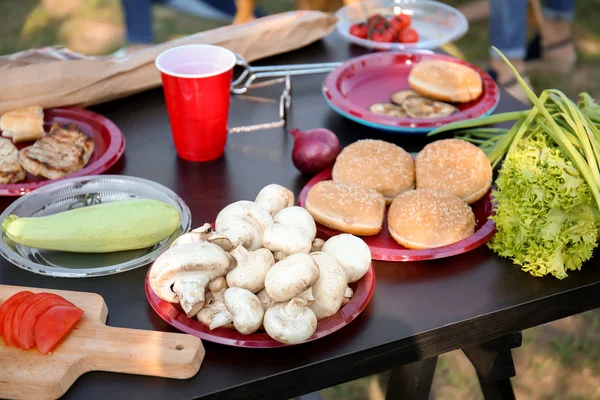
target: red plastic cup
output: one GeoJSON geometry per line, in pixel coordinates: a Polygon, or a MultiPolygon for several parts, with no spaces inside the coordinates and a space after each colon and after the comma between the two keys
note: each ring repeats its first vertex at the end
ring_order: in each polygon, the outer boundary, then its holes
{"type": "Polygon", "coordinates": [[[156,58],[155,65],[160,72],[168,111],[174,144],[178,155],[185,160],[198,162],[216,159],[223,155],[227,139],[227,125],[230,100],[230,89],[233,68],[236,62],[235,55],[228,49],[218,46],[198,44],[178,46],[165,51],[156,58]]]}

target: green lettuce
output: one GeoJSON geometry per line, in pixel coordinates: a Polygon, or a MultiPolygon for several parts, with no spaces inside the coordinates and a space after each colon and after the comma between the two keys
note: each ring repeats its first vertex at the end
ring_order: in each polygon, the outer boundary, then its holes
{"type": "Polygon", "coordinates": [[[583,262],[591,258],[594,250],[598,244],[599,227],[598,222],[598,209],[585,181],[570,160],[566,158],[555,142],[546,135],[538,132],[521,139],[514,150],[508,153],[500,170],[493,194],[496,207],[495,215],[491,217],[496,223],[497,233],[487,245],[498,255],[509,258],[523,270],[538,277],[550,274],[560,279],[567,277],[567,270],[580,270],[583,262]]]}

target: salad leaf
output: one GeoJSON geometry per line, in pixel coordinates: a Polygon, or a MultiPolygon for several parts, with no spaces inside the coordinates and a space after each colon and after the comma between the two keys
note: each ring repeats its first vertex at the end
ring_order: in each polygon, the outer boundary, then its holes
{"type": "Polygon", "coordinates": [[[599,227],[598,222],[598,208],[588,186],[578,170],[557,145],[544,131],[538,131],[522,139],[507,155],[500,170],[493,195],[496,206],[495,215],[491,217],[496,223],[497,233],[487,245],[501,256],[510,258],[524,270],[535,276],[542,276],[550,274],[560,279],[567,277],[567,270],[579,270],[584,262],[592,257],[593,250],[598,246],[599,227]]]}

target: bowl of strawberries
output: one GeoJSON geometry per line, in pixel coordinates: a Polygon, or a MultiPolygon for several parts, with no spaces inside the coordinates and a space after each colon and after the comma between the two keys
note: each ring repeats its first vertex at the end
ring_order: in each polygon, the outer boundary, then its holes
{"type": "Polygon", "coordinates": [[[465,16],[457,9],[440,2],[431,0],[368,0],[351,3],[341,8],[336,14],[338,19],[337,30],[348,41],[357,45],[378,50],[404,50],[425,49],[430,50],[462,37],[468,30],[468,22],[465,16]]]}

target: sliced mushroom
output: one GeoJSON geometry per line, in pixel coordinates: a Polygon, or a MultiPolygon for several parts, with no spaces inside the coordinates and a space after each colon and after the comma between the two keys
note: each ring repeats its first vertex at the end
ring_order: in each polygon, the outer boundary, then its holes
{"type": "Polygon", "coordinates": [[[205,290],[210,281],[227,273],[230,263],[228,255],[220,246],[207,242],[197,242],[185,244],[170,248],[160,255],[152,265],[149,279],[152,290],[162,299],[174,303],[179,302],[188,316],[195,316],[204,305],[205,290]]]}
{"type": "Polygon", "coordinates": [[[293,206],[294,202],[294,194],[289,189],[277,184],[269,184],[261,189],[254,202],[266,210],[273,216],[284,208],[293,206]]]}
{"type": "Polygon", "coordinates": [[[322,248],[322,251],[333,255],[344,268],[346,272],[348,283],[356,282],[365,275],[371,264],[371,253],[367,244],[360,238],[351,234],[341,234],[332,237],[325,242],[322,248]]]}
{"type": "Polygon", "coordinates": [[[407,115],[403,108],[397,105],[390,103],[377,103],[369,106],[369,111],[374,113],[391,117],[403,118],[407,117],[407,115]]]}
{"type": "Polygon", "coordinates": [[[264,327],[268,335],[275,340],[287,344],[295,344],[300,343],[310,338],[316,330],[317,326],[317,319],[313,311],[306,306],[306,302],[297,298],[293,298],[287,303],[279,304],[270,308],[265,312],[264,321],[264,327]]]}
{"type": "MultiPolygon", "coordinates": [[[[227,313],[224,301],[224,293],[228,287],[226,282],[225,277],[221,276],[210,282],[209,287],[208,285],[210,291],[205,295],[205,305],[196,316],[198,320],[207,326],[210,326],[215,318],[220,318],[216,316],[222,313],[227,313]]],[[[234,328],[232,321],[228,324],[221,327],[225,328],[234,328]]]]}
{"type": "Polygon", "coordinates": [[[218,234],[213,230],[211,224],[205,223],[204,225],[180,236],[172,243],[170,247],[175,247],[184,244],[200,242],[209,242],[217,245],[224,249],[227,253],[233,249],[233,244],[226,236],[218,234]]]}
{"type": "Polygon", "coordinates": [[[347,285],[347,279],[345,270],[333,255],[323,252],[315,252],[310,254],[313,259],[319,268],[319,279],[312,285],[312,294],[315,300],[309,307],[311,308],[319,320],[330,316],[338,312],[342,305],[346,291],[347,285]]]}
{"type": "Polygon", "coordinates": [[[284,302],[298,296],[310,288],[319,277],[319,269],[312,257],[307,254],[297,253],[289,256],[278,262],[269,270],[265,279],[265,288],[269,296],[276,302],[284,302]]]}
{"type": "Polygon", "coordinates": [[[399,106],[402,106],[403,101],[407,99],[409,97],[421,97],[417,93],[412,90],[408,89],[410,90],[401,90],[396,92],[391,95],[391,102],[399,106]]]}
{"type": "Polygon", "coordinates": [[[254,202],[243,200],[231,204],[222,209],[217,216],[215,223],[215,228],[216,232],[229,238],[234,248],[240,243],[247,249],[251,251],[256,250],[262,247],[262,240],[265,228],[273,224],[273,220],[269,212],[254,202]]]}
{"type": "Polygon", "coordinates": [[[457,111],[457,108],[450,104],[425,98],[420,96],[418,97],[408,97],[403,101],[402,106],[410,118],[433,118],[449,116],[450,115],[457,111]]]}
{"type": "Polygon", "coordinates": [[[226,277],[227,283],[229,287],[238,287],[246,289],[254,293],[256,293],[263,289],[266,275],[270,268],[275,264],[275,260],[270,250],[263,248],[249,252],[240,244],[230,253],[236,260],[237,266],[229,272],[226,277]]]}
{"type": "Polygon", "coordinates": [[[235,328],[239,333],[247,335],[253,333],[262,325],[264,314],[264,310],[262,305],[256,295],[246,289],[234,287],[229,287],[224,294],[224,301],[226,312],[215,315],[209,327],[211,330],[232,322],[235,328]]]}

